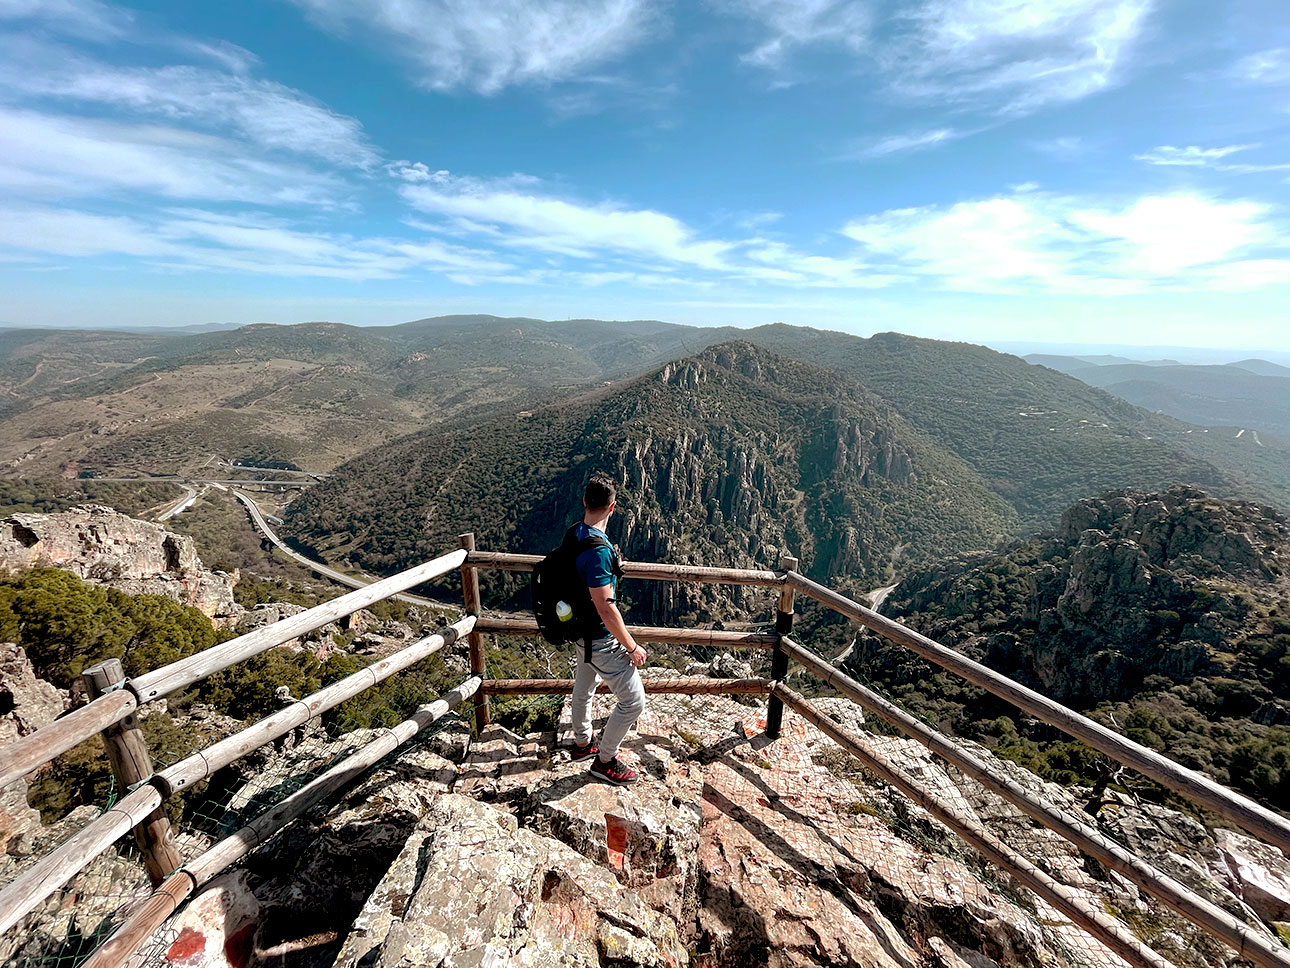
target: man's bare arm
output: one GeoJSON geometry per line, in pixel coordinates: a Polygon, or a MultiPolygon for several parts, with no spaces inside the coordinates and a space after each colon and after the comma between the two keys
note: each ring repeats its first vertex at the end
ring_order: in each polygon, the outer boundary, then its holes
{"type": "Polygon", "coordinates": [[[611,583],[604,586],[588,589],[598,614],[608,630],[626,649],[630,660],[635,667],[643,666],[648,657],[646,651],[636,643],[628,629],[616,604],[613,600],[613,587],[611,583]]]}

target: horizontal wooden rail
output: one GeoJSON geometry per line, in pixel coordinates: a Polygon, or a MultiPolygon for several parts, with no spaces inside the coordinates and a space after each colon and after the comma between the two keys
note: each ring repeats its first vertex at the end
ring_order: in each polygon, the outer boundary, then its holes
{"type": "Polygon", "coordinates": [[[1252,927],[1204,899],[1080,819],[1033,794],[1003,772],[992,768],[967,750],[840,671],[788,637],[782,645],[787,654],[868,711],[874,713],[1010,803],[1039,824],[1051,830],[1158,899],[1206,932],[1232,946],[1241,956],[1267,968],[1290,968],[1290,952],[1274,940],[1270,934],[1252,927]]]}
{"type": "Polygon", "coordinates": [[[1190,769],[1010,679],[969,658],[795,572],[789,572],[789,580],[806,595],[984,689],[1182,795],[1215,812],[1290,855],[1290,820],[1190,769]]]}
{"type": "MultiPolygon", "coordinates": [[[[650,627],[633,625],[627,627],[635,640],[659,644],[674,644],[712,647],[717,648],[774,648],[779,639],[777,634],[689,628],[650,627]]],[[[492,616],[484,614],[479,617],[477,628],[480,632],[507,634],[538,634],[539,628],[535,619],[492,616]]]]}
{"type": "MultiPolygon", "coordinates": [[[[645,693],[656,694],[709,695],[722,694],[770,694],[772,682],[765,679],[728,679],[682,678],[672,679],[642,678],[645,693]]],[[[570,694],[574,688],[574,679],[501,679],[484,681],[483,691],[491,695],[570,694]]],[[[598,694],[605,694],[611,691],[606,683],[601,683],[597,689],[598,694]]]]}
{"type": "Polygon", "coordinates": [[[141,703],[151,701],[183,688],[212,674],[321,627],[400,592],[424,583],[459,568],[465,558],[465,551],[458,550],[436,558],[300,613],[215,646],[131,680],[129,685],[136,693],[141,703]]]}
{"type": "Polygon", "coordinates": [[[425,637],[373,664],[339,680],[244,729],[176,763],[155,775],[151,781],[168,797],[210,776],[222,768],[397,673],[421,661],[469,633],[475,623],[474,616],[468,616],[436,633],[425,637]]]}
{"type": "Polygon", "coordinates": [[[351,782],[378,761],[474,694],[482,683],[478,677],[472,677],[438,700],[420,707],[412,716],[321,775],[172,875],[149,898],[133,909],[131,914],[85,963],[81,968],[122,968],[189,895],[278,831],[351,782]]]}
{"type": "Polygon", "coordinates": [[[122,689],[107,694],[71,712],[34,732],[16,740],[0,751],[0,789],[10,783],[126,718],[138,708],[138,700],[132,692],[122,689]]]}
{"type": "Polygon", "coordinates": [[[163,802],[160,793],[150,785],[130,793],[71,837],[0,891],[0,935],[14,926],[63,886],[88,863],[147,818],[163,802]]]}
{"type": "Polygon", "coordinates": [[[840,726],[797,693],[777,682],[773,694],[843,747],[883,780],[899,790],[980,852],[986,859],[1009,874],[1093,935],[1132,965],[1148,968],[1174,968],[1173,964],[1138,939],[1123,923],[1088,903],[1016,852],[979,824],[948,809],[942,801],[891,764],[860,737],[840,726]]]}
{"type": "MultiPolygon", "coordinates": [[[[636,562],[623,560],[623,577],[669,581],[769,586],[780,586],[786,581],[783,573],[767,570],[636,562]]],[[[529,573],[544,556],[501,552],[471,551],[466,562],[479,568],[529,573]]]]}
{"type": "Polygon", "coordinates": [[[141,704],[158,699],[228,667],[319,628],[403,590],[411,588],[456,569],[464,562],[465,552],[458,550],[251,632],[152,671],[125,683],[130,699],[116,692],[98,699],[0,750],[0,787],[38,767],[125,718],[141,704]]]}

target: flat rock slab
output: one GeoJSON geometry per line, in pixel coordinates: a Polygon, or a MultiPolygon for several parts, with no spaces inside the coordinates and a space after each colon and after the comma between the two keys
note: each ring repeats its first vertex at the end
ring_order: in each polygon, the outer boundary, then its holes
{"type": "Polygon", "coordinates": [[[497,966],[599,966],[606,964],[675,967],[689,962],[673,921],[650,910],[634,892],[622,886],[610,870],[585,858],[566,845],[521,828],[513,814],[455,793],[440,797],[417,830],[425,835],[420,848],[422,868],[418,885],[401,917],[393,923],[374,960],[370,951],[366,963],[382,968],[497,966]]]}

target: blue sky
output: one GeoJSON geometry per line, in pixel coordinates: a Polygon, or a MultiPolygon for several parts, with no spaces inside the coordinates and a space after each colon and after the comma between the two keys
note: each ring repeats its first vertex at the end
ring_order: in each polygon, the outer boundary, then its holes
{"type": "Polygon", "coordinates": [[[95,0],[0,0],[0,321],[9,324],[172,324],[237,321],[385,323],[452,312],[663,319],[686,323],[754,325],[775,320],[866,333],[890,329],[942,338],[1290,349],[1290,13],[1283,0],[689,0],[275,0],[114,4],[95,0]]]}

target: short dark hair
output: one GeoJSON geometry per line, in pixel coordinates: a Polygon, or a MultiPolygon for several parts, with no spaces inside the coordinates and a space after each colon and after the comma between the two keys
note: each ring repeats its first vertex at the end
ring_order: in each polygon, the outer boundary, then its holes
{"type": "Polygon", "coordinates": [[[615,480],[606,473],[597,471],[593,473],[587,482],[584,492],[584,504],[588,510],[600,510],[608,507],[616,501],[617,484],[615,480]]]}

